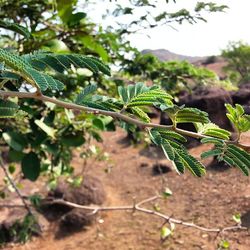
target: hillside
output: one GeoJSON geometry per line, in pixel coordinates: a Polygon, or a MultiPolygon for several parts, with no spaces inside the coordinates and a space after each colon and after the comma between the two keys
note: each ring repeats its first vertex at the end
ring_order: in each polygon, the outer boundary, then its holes
{"type": "Polygon", "coordinates": [[[186,60],[198,67],[204,67],[210,70],[215,72],[221,79],[224,79],[226,76],[225,72],[223,72],[223,67],[226,66],[226,62],[222,57],[218,56],[197,57],[193,56],[189,56],[177,54],[165,49],[159,49],[155,50],[147,49],[140,52],[143,54],[152,54],[156,56],[158,58],[163,61],[165,61],[178,60],[176,61],[186,60]]]}
{"type": "Polygon", "coordinates": [[[198,57],[188,56],[177,54],[165,49],[158,49],[156,50],[146,49],[141,52],[143,54],[152,54],[159,58],[159,59],[163,61],[180,60],[186,60],[192,63],[197,61],[204,60],[207,58],[205,57],[198,57]]]}

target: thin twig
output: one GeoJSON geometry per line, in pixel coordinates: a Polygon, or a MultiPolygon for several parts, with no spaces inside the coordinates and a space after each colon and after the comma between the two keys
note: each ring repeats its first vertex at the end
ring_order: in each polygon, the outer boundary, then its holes
{"type": "Polygon", "coordinates": [[[25,205],[21,204],[0,204],[0,208],[26,208],[25,205]]]}
{"type": "Polygon", "coordinates": [[[23,198],[22,194],[20,192],[20,190],[19,190],[10,176],[5,166],[1,157],[0,158],[0,163],[2,170],[3,168],[4,173],[12,187],[13,187],[15,191],[21,200],[24,206],[30,215],[31,213],[32,215],[32,212],[30,208],[26,202],[23,198]]]}
{"type": "MultiPolygon", "coordinates": [[[[17,187],[16,185],[10,176],[7,169],[6,168],[4,164],[1,155],[0,157],[0,163],[1,167],[3,170],[6,177],[11,185],[22,202],[23,203],[23,207],[27,210],[28,214],[35,218],[35,217],[30,207],[26,201],[25,200],[20,191],[17,187]]],[[[40,225],[37,221],[37,224],[39,232],[42,232],[42,230],[40,225]]]]}
{"type": "Polygon", "coordinates": [[[240,224],[233,226],[221,228],[209,228],[197,225],[197,224],[192,223],[173,218],[172,217],[162,213],[152,210],[141,207],[142,204],[148,203],[156,200],[161,198],[161,197],[157,195],[146,199],[139,202],[135,204],[128,206],[112,206],[108,207],[100,206],[87,206],[81,205],[60,199],[56,199],[51,201],[45,201],[44,204],[52,205],[53,204],[60,204],[68,206],[74,208],[76,208],[93,211],[92,212],[91,214],[95,214],[101,211],[122,211],[126,210],[135,211],[152,215],[159,217],[165,220],[165,222],[172,223],[194,228],[202,231],[209,232],[222,233],[226,231],[244,230],[248,230],[248,228],[246,227],[241,226],[240,224]]]}

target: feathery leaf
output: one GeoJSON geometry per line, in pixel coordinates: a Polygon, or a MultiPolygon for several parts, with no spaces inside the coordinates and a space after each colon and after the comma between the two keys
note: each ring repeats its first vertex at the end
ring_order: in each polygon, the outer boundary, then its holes
{"type": "Polygon", "coordinates": [[[209,123],[208,114],[205,112],[195,108],[184,108],[180,110],[179,110],[175,116],[175,119],[176,123],[182,123],[191,122],[189,123],[199,122],[203,124],[204,123],[209,123]]]}
{"type": "Polygon", "coordinates": [[[201,156],[202,160],[204,158],[217,156],[222,154],[223,152],[223,150],[216,148],[217,149],[213,149],[202,153],[201,156]]]}
{"type": "Polygon", "coordinates": [[[77,104],[81,104],[82,101],[86,100],[86,98],[87,98],[97,90],[97,86],[96,84],[93,84],[89,85],[82,90],[77,96],[75,102],[77,104]]]}
{"type": "Polygon", "coordinates": [[[147,123],[151,122],[150,121],[150,119],[146,112],[144,112],[141,108],[137,107],[133,107],[129,110],[131,110],[133,114],[143,121],[147,123]]]}
{"type": "Polygon", "coordinates": [[[167,159],[171,161],[174,167],[178,173],[184,173],[185,168],[188,168],[195,176],[199,176],[200,177],[205,173],[205,169],[204,167],[199,161],[189,154],[187,150],[183,147],[183,145],[175,141],[175,139],[182,141],[186,139],[181,137],[182,136],[173,131],[165,131],[162,129],[156,128],[154,128],[150,130],[150,136],[153,142],[157,145],[161,146],[165,155],[167,159]]]}
{"type": "Polygon", "coordinates": [[[48,66],[54,70],[62,73],[64,70],[68,70],[69,69],[71,65],[73,65],[77,68],[86,68],[90,70],[94,73],[98,73],[99,71],[105,74],[110,76],[110,68],[102,62],[97,58],[83,55],[75,54],[55,54],[47,52],[38,52],[33,54],[23,55],[23,58],[30,64],[34,67],[37,67],[38,70],[48,66]]]}
{"type": "Polygon", "coordinates": [[[224,139],[228,140],[230,138],[231,134],[232,133],[224,129],[221,129],[220,127],[213,123],[202,124],[200,123],[195,123],[195,127],[196,127],[198,133],[206,135],[213,137],[218,137],[216,138],[224,139]]]}
{"type": "Polygon", "coordinates": [[[13,117],[15,116],[17,111],[19,107],[18,105],[8,100],[4,100],[0,99],[0,118],[8,118],[13,117]]]}

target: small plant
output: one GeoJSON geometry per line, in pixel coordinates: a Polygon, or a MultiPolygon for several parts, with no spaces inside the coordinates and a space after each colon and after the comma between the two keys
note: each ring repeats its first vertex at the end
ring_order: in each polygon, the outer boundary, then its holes
{"type": "Polygon", "coordinates": [[[230,243],[226,240],[221,240],[218,246],[217,250],[231,249],[230,248],[230,243]]]}
{"type": "Polygon", "coordinates": [[[34,217],[33,215],[27,214],[22,221],[17,221],[9,228],[5,228],[7,229],[2,228],[0,231],[0,245],[3,245],[9,242],[15,242],[24,243],[28,241],[31,237],[31,236],[39,234],[39,230],[37,226],[37,221],[34,217]]]}

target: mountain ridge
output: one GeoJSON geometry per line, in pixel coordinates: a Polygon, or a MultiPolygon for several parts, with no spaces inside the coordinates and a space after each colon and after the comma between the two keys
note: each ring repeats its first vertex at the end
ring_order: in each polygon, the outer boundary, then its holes
{"type": "Polygon", "coordinates": [[[156,50],[150,49],[145,49],[140,52],[143,54],[150,54],[154,55],[159,59],[163,61],[182,60],[186,60],[190,62],[191,63],[197,62],[198,61],[202,61],[206,59],[208,57],[204,56],[188,56],[175,53],[172,52],[166,49],[154,49],[156,50]]]}

